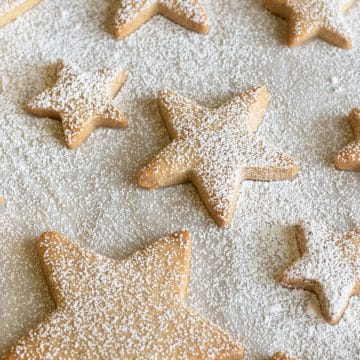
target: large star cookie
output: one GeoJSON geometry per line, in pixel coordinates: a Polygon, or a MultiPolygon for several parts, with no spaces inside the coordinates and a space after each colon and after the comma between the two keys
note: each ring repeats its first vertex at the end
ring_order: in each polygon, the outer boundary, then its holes
{"type": "Polygon", "coordinates": [[[190,359],[243,359],[243,348],[228,334],[191,309],[185,304],[189,274],[191,246],[190,234],[186,231],[179,231],[156,242],[122,261],[118,261],[96,254],[89,249],[80,248],[56,232],[46,232],[39,239],[40,255],[43,270],[56,303],[56,310],[47,318],[14,345],[5,359],[121,359],[190,359]]]}
{"type": "Polygon", "coordinates": [[[349,123],[351,127],[355,137],[355,141],[351,143],[338,152],[335,157],[335,163],[338,168],[344,170],[355,170],[360,171],[360,108],[353,110],[350,115],[349,119],[349,123]]]}
{"type": "Polygon", "coordinates": [[[296,360],[296,358],[290,355],[283,352],[275,352],[277,353],[273,354],[271,358],[268,359],[270,360],[296,360]]]}
{"type": "Polygon", "coordinates": [[[0,0],[0,27],[1,27],[9,23],[27,11],[40,2],[40,0],[0,0]]]}
{"type": "Polygon", "coordinates": [[[157,14],[161,14],[173,21],[191,30],[204,34],[208,33],[209,28],[207,16],[204,9],[199,0],[122,0],[121,4],[116,16],[115,23],[115,35],[119,38],[125,37],[133,32],[153,16],[157,14]]]}
{"type": "Polygon", "coordinates": [[[344,18],[344,13],[358,0],[264,0],[265,7],[274,13],[289,20],[289,31],[288,44],[292,47],[299,45],[308,40],[317,36],[342,48],[348,48],[352,47],[351,35],[344,18]]]}
{"type": "Polygon", "coordinates": [[[163,118],[168,128],[170,134],[174,140],[151,161],[141,172],[139,182],[141,186],[151,189],[167,185],[180,183],[190,180],[196,187],[209,211],[220,226],[226,226],[230,224],[236,204],[241,185],[244,180],[277,180],[289,178],[297,174],[297,166],[292,158],[285,154],[277,151],[256,138],[255,133],[262,120],[268,106],[270,96],[264,87],[259,86],[251,88],[235,97],[226,103],[215,109],[204,108],[172,91],[165,91],[160,94],[158,104],[163,118]]]}
{"type": "Polygon", "coordinates": [[[104,69],[92,72],[87,72],[83,73],[77,68],[61,61],[58,65],[57,80],[55,85],[41,93],[30,101],[25,108],[29,112],[37,116],[44,117],[51,117],[57,119],[61,119],[64,131],[66,145],[72,149],[78,147],[89,135],[96,127],[107,127],[118,128],[125,127],[127,123],[125,116],[112,104],[112,98],[118,91],[126,79],[126,74],[124,70],[116,70],[104,69]]]}
{"type": "Polygon", "coordinates": [[[286,270],[281,281],[282,285],[293,288],[301,288],[312,291],[318,296],[324,318],[331,324],[336,324],[342,316],[352,295],[360,295],[360,228],[356,228],[344,234],[340,230],[328,228],[321,224],[302,224],[297,227],[297,240],[300,253],[300,259],[294,263],[291,267],[286,270]]]}

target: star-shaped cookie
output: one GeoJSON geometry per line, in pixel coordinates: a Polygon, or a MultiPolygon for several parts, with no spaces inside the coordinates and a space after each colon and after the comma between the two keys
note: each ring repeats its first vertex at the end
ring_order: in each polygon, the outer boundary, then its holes
{"type": "Polygon", "coordinates": [[[344,170],[353,170],[360,171],[360,107],[352,111],[349,117],[349,123],[351,127],[355,137],[355,141],[352,142],[337,153],[335,157],[335,163],[337,168],[344,170]]]}
{"type": "Polygon", "coordinates": [[[329,228],[323,224],[307,223],[303,223],[297,226],[297,241],[301,258],[286,270],[281,281],[282,285],[293,288],[302,288],[314,292],[320,301],[322,313],[325,319],[331,324],[336,324],[342,316],[352,295],[360,295],[360,227],[356,228],[344,234],[337,229],[329,228]]]}
{"type": "Polygon", "coordinates": [[[0,27],[4,26],[17,18],[37,4],[42,0],[0,0],[0,27]]]}
{"type": "Polygon", "coordinates": [[[199,0],[122,0],[120,7],[116,15],[114,28],[116,37],[123,38],[129,35],[156,14],[160,14],[188,29],[204,34],[208,33],[209,29],[207,16],[204,9],[199,0]]]}
{"type": "Polygon", "coordinates": [[[277,180],[290,178],[297,174],[298,169],[293,159],[287,155],[277,151],[256,138],[255,134],[263,118],[268,106],[270,96],[264,87],[258,86],[249,89],[217,108],[210,109],[200,106],[176,93],[171,91],[164,91],[159,96],[158,105],[169,132],[174,140],[164,149],[141,171],[139,183],[142,187],[152,189],[162,186],[181,183],[189,180],[194,184],[209,211],[219,226],[228,226],[231,222],[242,182],[246,180],[277,180]]]}
{"type": "Polygon", "coordinates": [[[76,148],[84,141],[95,128],[100,127],[104,127],[121,128],[126,126],[127,122],[125,117],[112,103],[112,99],[116,94],[126,79],[126,74],[124,70],[116,70],[104,69],[92,72],[82,72],[76,67],[60,61],[58,65],[57,74],[57,81],[54,86],[46,90],[35,97],[26,105],[25,110],[37,116],[44,117],[49,117],[62,120],[66,145],[71,149],[76,148]]]}
{"type": "Polygon", "coordinates": [[[289,30],[288,43],[290,47],[294,47],[314,37],[319,37],[342,48],[352,48],[351,35],[343,15],[357,0],[264,0],[264,6],[272,12],[284,18],[288,19],[289,23],[289,30]]]}
{"type": "Polygon", "coordinates": [[[94,253],[91,249],[80,248],[56,232],[47,232],[40,237],[39,244],[41,264],[56,304],[56,310],[14,345],[5,359],[101,359],[243,359],[243,348],[228,334],[191,309],[185,304],[189,274],[191,249],[191,240],[189,232],[183,230],[161,239],[120,262],[94,253]]]}

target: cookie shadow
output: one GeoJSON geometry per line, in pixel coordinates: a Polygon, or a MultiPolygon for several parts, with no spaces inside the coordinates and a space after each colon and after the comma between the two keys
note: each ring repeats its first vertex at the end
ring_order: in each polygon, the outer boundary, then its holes
{"type": "Polygon", "coordinates": [[[280,265],[273,275],[273,279],[278,283],[280,283],[285,270],[300,256],[298,246],[296,240],[296,230],[297,224],[293,224],[291,225],[287,225],[282,228],[281,233],[284,239],[288,239],[285,242],[285,248],[284,253],[288,255],[280,265]]]}
{"type": "Polygon", "coordinates": [[[336,137],[332,143],[335,147],[329,152],[323,155],[323,160],[327,166],[332,168],[336,170],[335,163],[335,157],[336,153],[353,140],[353,135],[352,135],[350,127],[348,123],[348,116],[338,116],[333,120],[338,124],[337,128],[340,139],[346,138],[346,141],[339,141],[336,137]]]}

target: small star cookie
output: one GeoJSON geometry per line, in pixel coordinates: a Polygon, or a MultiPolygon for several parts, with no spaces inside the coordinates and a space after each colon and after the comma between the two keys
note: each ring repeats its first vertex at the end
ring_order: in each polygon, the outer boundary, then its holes
{"type": "Polygon", "coordinates": [[[160,14],[188,29],[204,34],[208,33],[209,29],[207,16],[204,9],[199,0],[122,0],[121,4],[116,16],[115,23],[115,35],[119,38],[124,38],[133,32],[152,17],[157,14],[160,14]]]}
{"type": "Polygon", "coordinates": [[[289,29],[288,46],[293,47],[299,45],[308,40],[317,36],[342,48],[352,48],[352,43],[350,31],[347,26],[343,15],[357,0],[264,0],[264,6],[270,11],[280,16],[289,20],[289,29]]]}
{"type": "Polygon", "coordinates": [[[264,87],[258,86],[249,89],[217,108],[211,109],[200,106],[172,91],[164,91],[159,95],[158,106],[170,134],[174,140],[151,161],[141,172],[139,182],[141,186],[150,189],[168,185],[191,181],[198,190],[202,199],[218,225],[227,227],[231,222],[242,182],[246,180],[278,180],[285,179],[295,176],[298,171],[297,166],[292,158],[285,154],[277,151],[256,138],[255,134],[263,118],[268,106],[270,96],[264,87]]]}
{"type": "Polygon", "coordinates": [[[17,18],[27,11],[40,2],[40,0],[0,0],[0,27],[4,26],[17,18]]]}
{"type": "Polygon", "coordinates": [[[270,360],[296,360],[296,358],[283,352],[276,352],[273,356],[268,359],[270,360]]]}
{"type": "Polygon", "coordinates": [[[25,108],[26,111],[40,117],[49,117],[57,119],[61,119],[65,137],[65,142],[68,147],[72,149],[77,148],[90,134],[96,127],[104,127],[121,128],[126,126],[127,122],[125,117],[112,103],[112,99],[116,94],[126,79],[126,73],[122,70],[116,70],[104,69],[92,72],[81,72],[77,67],[67,64],[62,61],[58,63],[57,77],[57,81],[55,85],[41,93],[30,101],[25,108]]]}
{"type": "Polygon", "coordinates": [[[349,123],[351,127],[355,137],[355,141],[351,143],[338,152],[335,157],[335,163],[337,168],[344,170],[353,170],[360,171],[360,107],[352,111],[349,118],[349,123]]]}
{"type": "Polygon", "coordinates": [[[360,227],[356,228],[344,234],[340,230],[329,228],[321,224],[309,224],[303,223],[297,227],[297,239],[300,255],[300,259],[286,270],[281,281],[282,285],[292,288],[302,288],[313,292],[317,295],[321,305],[322,313],[326,321],[332,324],[336,324],[342,316],[352,295],[360,295],[360,227]]]}
{"type": "Polygon", "coordinates": [[[5,358],[9,360],[62,359],[181,359],[243,359],[243,348],[227,333],[208,321],[185,304],[190,267],[191,239],[188,231],[183,230],[161,239],[120,262],[97,254],[87,248],[80,248],[56,232],[46,232],[39,238],[39,245],[41,264],[56,304],[56,310],[15,344],[5,358]]]}

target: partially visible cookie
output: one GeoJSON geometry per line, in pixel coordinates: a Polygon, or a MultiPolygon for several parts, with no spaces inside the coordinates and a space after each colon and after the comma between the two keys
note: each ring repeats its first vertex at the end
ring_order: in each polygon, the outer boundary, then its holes
{"type": "Polygon", "coordinates": [[[351,170],[360,171],[360,107],[352,111],[349,117],[349,123],[351,127],[354,134],[355,140],[338,152],[335,157],[335,161],[336,167],[342,170],[351,170]]]}
{"type": "Polygon", "coordinates": [[[42,0],[0,0],[0,27],[4,26],[17,18],[37,4],[42,0]]]}
{"type": "Polygon", "coordinates": [[[114,260],[97,254],[86,248],[80,248],[56,232],[46,232],[39,238],[39,250],[42,267],[56,304],[56,310],[37,326],[15,344],[5,358],[7,360],[78,359],[207,359],[243,359],[243,348],[229,334],[207,320],[185,304],[190,270],[191,238],[188,231],[183,230],[161,239],[121,261],[114,260]]]}
{"type": "Polygon", "coordinates": [[[163,15],[169,19],[188,29],[204,34],[208,33],[209,29],[207,16],[204,9],[199,0],[121,0],[120,7],[116,15],[114,28],[116,37],[123,38],[127,36],[133,32],[152,17],[157,14],[163,15]]]}
{"type": "Polygon", "coordinates": [[[296,237],[300,254],[300,258],[284,272],[281,282],[282,285],[292,288],[302,288],[314,292],[317,296],[320,302],[322,313],[326,321],[332,324],[336,324],[341,318],[348,304],[350,297],[354,295],[360,295],[360,227],[355,228],[347,233],[343,233],[339,230],[328,227],[322,224],[314,223],[303,223],[297,226],[296,237]]]}
{"type": "Polygon", "coordinates": [[[163,91],[159,96],[158,104],[161,114],[173,141],[157,155],[150,162],[140,173],[139,182],[140,186],[150,189],[154,189],[158,187],[190,181],[194,184],[207,208],[218,225],[226,227],[230,224],[234,213],[241,185],[246,180],[263,180],[267,181],[287,179],[297,175],[298,168],[293,158],[258,139],[255,135],[268,107],[270,96],[264,86],[255,86],[239,94],[217,108],[205,108],[173,91],[163,91]]]}
{"type": "Polygon", "coordinates": [[[31,100],[25,107],[26,111],[40,117],[49,117],[61,120],[63,125],[65,141],[66,145],[72,149],[77,148],[90,134],[96,127],[104,127],[121,128],[127,126],[127,121],[125,117],[112,103],[112,97],[116,95],[126,79],[126,72],[121,69],[112,70],[106,69],[90,72],[82,72],[75,66],[60,61],[58,65],[57,76],[57,82],[50,88],[41,93],[31,100]]]}
{"type": "Polygon", "coordinates": [[[296,358],[283,352],[276,352],[276,353],[272,355],[273,356],[268,359],[270,360],[296,360],[296,358]]]}
{"type": "Polygon", "coordinates": [[[357,0],[264,0],[264,6],[272,12],[288,20],[289,25],[288,46],[293,47],[299,45],[308,40],[315,37],[319,37],[329,42],[342,48],[352,48],[352,43],[351,34],[343,15],[357,0]]]}

